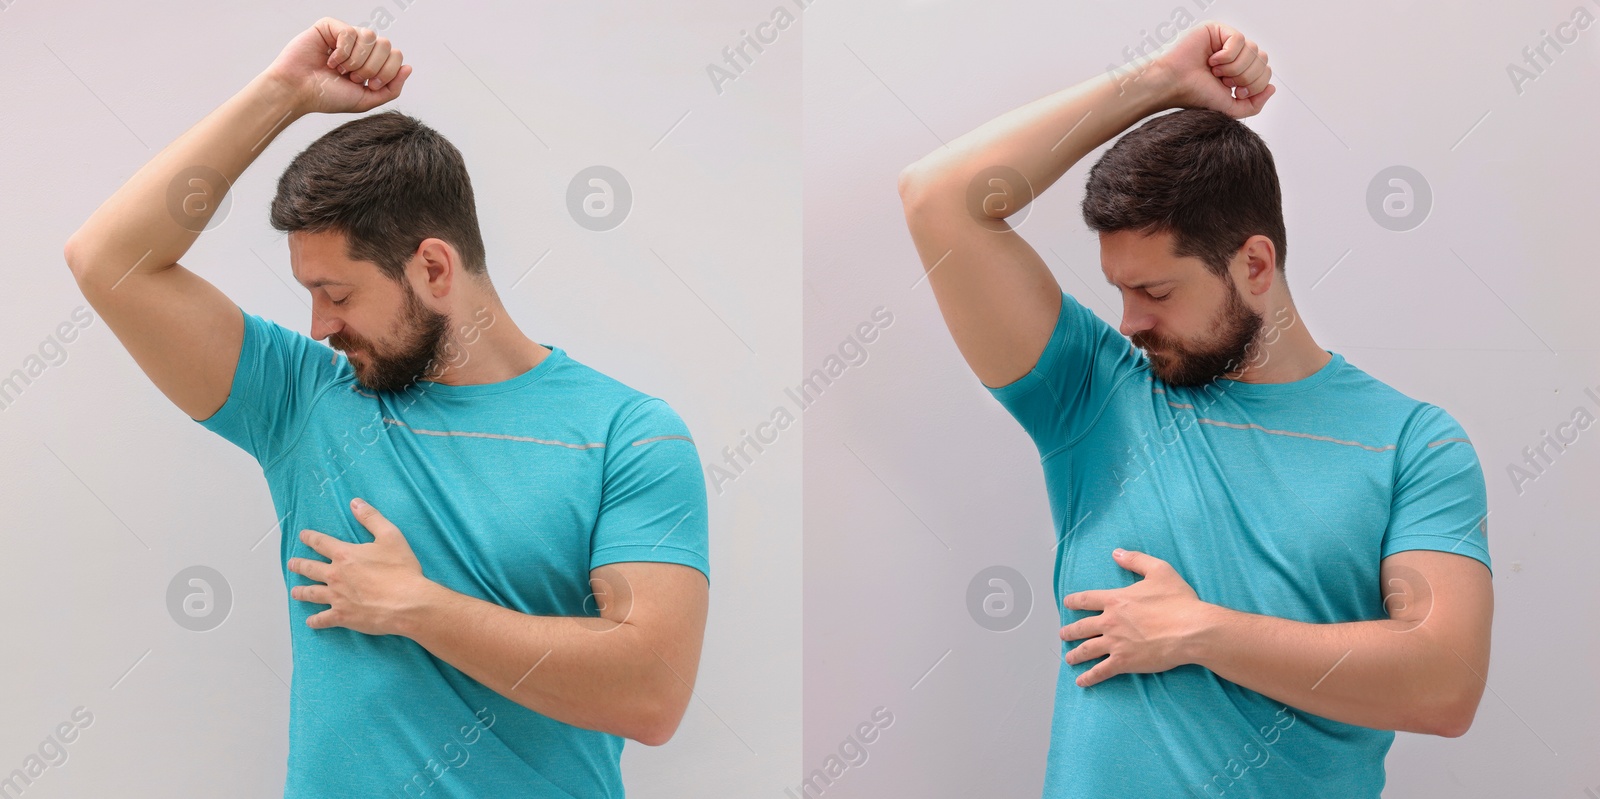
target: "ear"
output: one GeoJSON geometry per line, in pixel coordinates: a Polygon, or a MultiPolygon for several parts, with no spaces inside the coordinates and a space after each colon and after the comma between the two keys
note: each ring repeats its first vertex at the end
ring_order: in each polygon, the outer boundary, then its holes
{"type": "Polygon", "coordinates": [[[1235,254],[1235,274],[1239,276],[1241,285],[1245,286],[1251,294],[1259,295],[1268,292],[1277,281],[1278,276],[1276,247],[1270,238],[1264,235],[1257,234],[1249,237],[1235,254]]]}

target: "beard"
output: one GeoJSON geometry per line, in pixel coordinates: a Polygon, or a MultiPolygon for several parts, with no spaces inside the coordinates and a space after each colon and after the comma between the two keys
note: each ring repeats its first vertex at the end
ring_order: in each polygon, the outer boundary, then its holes
{"type": "Polygon", "coordinates": [[[408,284],[404,292],[404,307],[397,325],[398,346],[391,351],[377,349],[370,341],[346,335],[330,336],[330,344],[340,351],[361,356],[360,364],[352,359],[351,364],[360,383],[374,391],[399,391],[426,377],[434,364],[440,362],[450,324],[448,315],[434,311],[425,306],[408,284]]]}
{"type": "Polygon", "coordinates": [[[1263,317],[1245,304],[1234,286],[1229,282],[1225,306],[1211,326],[1216,332],[1215,340],[1198,348],[1187,347],[1177,342],[1155,336],[1144,330],[1129,337],[1134,345],[1146,351],[1154,374],[1168,384],[1181,387],[1197,387],[1244,368],[1247,354],[1263,325],[1263,317]]]}

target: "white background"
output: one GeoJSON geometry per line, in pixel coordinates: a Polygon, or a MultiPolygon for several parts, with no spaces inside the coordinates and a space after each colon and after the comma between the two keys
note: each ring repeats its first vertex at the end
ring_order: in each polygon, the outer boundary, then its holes
{"type": "MultiPolygon", "coordinates": [[[[384,31],[416,69],[394,107],[436,128],[462,151],[473,180],[493,281],[525,333],[668,403],[685,419],[705,461],[770,412],[780,385],[798,370],[800,334],[800,40],[793,28],[719,96],[705,67],[772,10],[765,3],[471,3],[412,2],[127,4],[15,1],[0,14],[0,221],[9,255],[0,300],[0,376],[18,367],[83,301],[60,254],[66,240],[97,206],[158,151],[262,71],[289,40],[325,15],[364,25],[381,6],[395,18],[384,31]],[[633,187],[634,208],[622,227],[599,234],[578,227],[565,206],[567,181],[594,163],[619,169],[633,187]]],[[[150,383],[103,322],[97,319],[0,416],[0,471],[4,532],[0,542],[0,777],[11,773],[79,705],[94,713],[63,764],[42,774],[26,796],[281,796],[287,756],[289,634],[272,505],[257,463],[190,420],[150,383]],[[195,563],[219,569],[235,594],[228,621],[206,634],[181,629],[168,615],[165,593],[173,574],[195,563]]],[[[627,744],[622,764],[630,798],[775,795],[798,769],[800,740],[800,438],[796,429],[723,493],[711,493],[711,609],[695,696],[674,739],[661,748],[627,744]]],[[[291,277],[286,243],[266,222],[278,174],[307,143],[351,117],[312,116],[283,133],[234,186],[227,217],[181,260],[246,309],[306,332],[309,296],[291,277]]]]}
{"type": "MultiPolygon", "coordinates": [[[[818,368],[876,305],[889,306],[897,321],[806,415],[805,771],[817,770],[879,705],[892,710],[896,721],[826,793],[826,797],[1033,797],[1042,787],[1059,648],[1057,598],[1051,595],[1053,529],[1036,450],[1022,430],[967,369],[937,309],[905,227],[895,184],[900,168],[999,114],[1123,64],[1122,50],[1182,9],[1235,26],[1269,52],[1279,91],[1249,124],[1272,148],[1283,187],[1288,238],[1287,279],[1317,342],[1405,394],[1444,407],[1472,437],[1488,483],[1496,610],[1491,671],[1474,726],[1459,740],[1399,733],[1387,760],[1389,797],[1579,796],[1600,782],[1600,703],[1596,683],[1600,601],[1594,567],[1600,548],[1594,490],[1600,471],[1600,426],[1590,428],[1519,496],[1505,470],[1580,405],[1600,417],[1584,386],[1600,387],[1593,310],[1600,285],[1592,259],[1596,212],[1600,23],[1589,28],[1536,79],[1515,92],[1506,67],[1581,6],[1600,17],[1594,2],[1290,4],[1217,0],[1202,14],[1191,1],[1107,2],[838,2],[813,8],[805,38],[805,369],[818,368]],[[1020,570],[1032,587],[1033,611],[1024,625],[1003,634],[982,629],[967,613],[966,590],[975,573],[998,563],[1020,570]],[[1376,225],[1365,203],[1367,184],[1379,170],[1399,163],[1420,171],[1434,189],[1432,214],[1416,229],[1399,234],[1376,225]]],[[[1102,280],[1097,238],[1085,229],[1079,209],[1088,168],[1105,148],[1090,154],[1033,204],[1020,232],[1048,261],[1062,287],[1115,327],[1121,300],[1102,280]]]]}

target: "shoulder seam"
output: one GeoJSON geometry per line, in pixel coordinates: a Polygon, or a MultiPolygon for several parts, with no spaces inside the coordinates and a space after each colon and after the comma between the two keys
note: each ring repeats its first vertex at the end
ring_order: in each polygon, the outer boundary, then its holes
{"type": "Polygon", "coordinates": [[[317,407],[326,394],[343,381],[332,381],[323,385],[316,393],[306,407],[306,410],[299,422],[299,426],[289,444],[269,463],[262,466],[264,472],[274,467],[297,448],[310,424],[311,419],[317,407]]]}
{"type": "Polygon", "coordinates": [[[1041,461],[1053,456],[1063,450],[1073,447],[1093,430],[1116,394],[1129,379],[1143,371],[1139,368],[1134,368],[1127,372],[1113,384],[1107,392],[1101,405],[1096,411],[1083,430],[1066,443],[1047,454],[1041,461]]]}

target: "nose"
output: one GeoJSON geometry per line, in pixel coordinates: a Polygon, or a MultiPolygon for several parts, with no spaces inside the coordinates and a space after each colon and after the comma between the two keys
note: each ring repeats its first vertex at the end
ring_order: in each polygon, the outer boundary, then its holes
{"type": "Polygon", "coordinates": [[[1154,316],[1139,309],[1133,303],[1125,301],[1124,312],[1119,328],[1119,332],[1126,337],[1151,329],[1154,325],[1154,316]]]}
{"type": "Polygon", "coordinates": [[[323,341],[330,335],[342,331],[343,323],[335,319],[331,318],[321,311],[314,307],[312,313],[311,336],[314,340],[323,341]]]}

